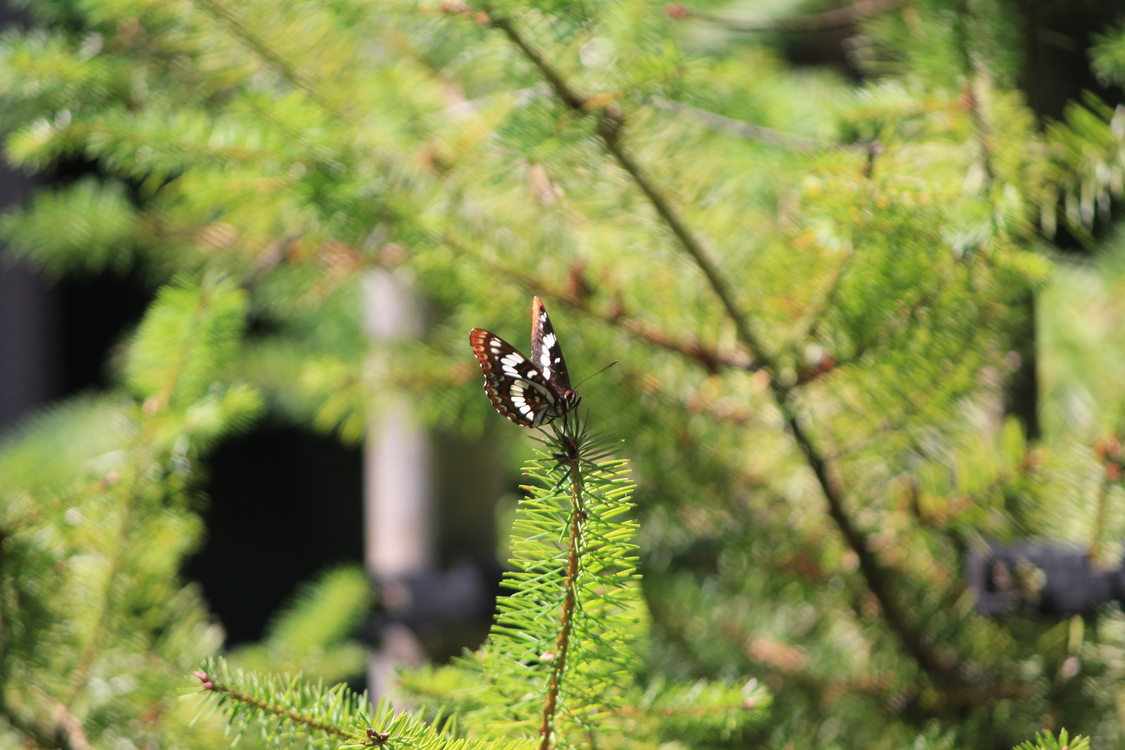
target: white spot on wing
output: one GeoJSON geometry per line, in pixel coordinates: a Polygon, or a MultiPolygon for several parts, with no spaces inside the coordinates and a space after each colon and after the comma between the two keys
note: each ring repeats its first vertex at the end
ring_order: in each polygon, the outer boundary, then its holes
{"type": "Polygon", "coordinates": [[[511,377],[520,377],[518,366],[525,360],[522,356],[516,353],[509,353],[499,360],[501,365],[502,371],[507,375],[511,377]]]}

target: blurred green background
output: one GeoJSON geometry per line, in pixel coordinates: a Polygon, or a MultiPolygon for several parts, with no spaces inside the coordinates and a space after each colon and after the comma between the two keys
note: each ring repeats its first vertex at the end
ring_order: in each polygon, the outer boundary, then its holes
{"type": "Polygon", "coordinates": [[[1021,604],[997,617],[979,612],[970,558],[1025,541],[1074,552],[1096,576],[1117,572],[1125,529],[1125,236],[1119,214],[1125,182],[1125,11],[1112,0],[935,0],[509,3],[210,0],[34,0],[11,7],[0,46],[0,125],[4,139],[0,348],[4,430],[0,444],[0,745],[16,747],[215,747],[225,744],[222,721],[194,719],[191,670],[216,653],[243,667],[365,685],[370,653],[388,654],[386,592],[373,620],[370,577],[433,573],[432,600],[465,593],[461,609],[406,622],[417,656],[440,662],[484,637],[529,438],[488,407],[466,333],[481,326],[525,349],[532,294],[548,304],[575,382],[618,358],[621,364],[580,387],[591,425],[618,438],[633,470],[650,631],[639,681],[756,681],[774,695],[766,720],[715,734],[670,722],[660,747],[1010,748],[1042,729],[1081,732],[1105,749],[1125,744],[1125,616],[1112,596],[1068,612],[1043,602],[1043,571],[1024,571],[1012,590],[1021,604]],[[373,484],[394,474],[402,468],[430,528],[392,556],[371,528],[373,484]]]}

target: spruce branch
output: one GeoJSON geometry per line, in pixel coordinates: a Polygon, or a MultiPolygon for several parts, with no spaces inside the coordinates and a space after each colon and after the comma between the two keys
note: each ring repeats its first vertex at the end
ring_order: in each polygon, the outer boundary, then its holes
{"type": "Polygon", "coordinates": [[[585,515],[583,493],[583,484],[576,443],[570,443],[570,436],[564,436],[563,447],[576,447],[572,455],[568,455],[562,463],[569,475],[571,490],[572,506],[569,529],[567,566],[563,585],[565,592],[560,614],[560,627],[554,655],[553,667],[547,688],[540,727],[540,750],[550,750],[555,718],[559,703],[559,694],[566,665],[573,625],[580,562],[579,551],[585,515]]]}
{"type": "Polygon", "coordinates": [[[313,747],[332,747],[341,750],[359,750],[363,748],[416,748],[420,750],[527,750],[527,740],[481,740],[456,736],[456,721],[450,721],[438,730],[444,716],[440,713],[428,724],[411,713],[396,710],[384,699],[374,708],[366,693],[354,693],[343,683],[329,686],[295,677],[263,674],[230,668],[223,659],[210,659],[192,674],[200,683],[201,713],[217,707],[239,735],[253,728],[270,747],[289,748],[302,739],[313,747]]]}
{"type": "Polygon", "coordinates": [[[527,496],[521,500],[513,529],[512,554],[503,585],[510,591],[497,601],[497,613],[487,642],[459,663],[483,685],[462,718],[465,726],[492,734],[534,735],[541,750],[571,745],[574,737],[596,731],[598,718],[611,716],[632,686],[641,613],[636,569],[635,522],[620,517],[630,509],[631,482],[626,477],[625,461],[611,457],[619,443],[591,433],[572,413],[539,439],[538,457],[525,466],[527,496]]]}
{"type": "Polygon", "coordinates": [[[621,136],[627,124],[625,113],[615,104],[601,107],[576,92],[563,75],[527,40],[510,19],[490,12],[489,19],[541,74],[564,105],[576,114],[596,116],[596,133],[603,146],[646,198],[651,206],[701,272],[733,324],[738,337],[762,364],[768,374],[767,387],[786,428],[815,479],[825,500],[828,514],[847,545],[856,554],[862,576],[879,605],[884,620],[907,652],[939,687],[961,685],[970,669],[951,654],[941,652],[925,637],[917,623],[910,619],[892,590],[891,579],[846,510],[844,482],[837,469],[820,451],[806,429],[792,397],[792,388],[778,380],[776,364],[738,303],[732,290],[702,241],[623,143],[621,136]]]}
{"type": "MultiPolygon", "coordinates": [[[[520,268],[491,263],[506,278],[521,278],[527,288],[547,293],[564,304],[623,330],[657,347],[678,353],[689,359],[697,362],[710,373],[717,372],[720,367],[725,367],[755,371],[763,365],[753,358],[719,351],[700,341],[676,336],[642,319],[627,315],[618,299],[608,310],[598,310],[588,303],[587,297],[572,290],[556,290],[551,294],[551,284],[543,282],[520,268]]],[[[284,56],[259,37],[230,9],[217,0],[196,0],[198,4],[226,24],[228,28],[266,63],[291,84],[307,93],[313,101],[335,116],[344,115],[320,94],[314,82],[287,62],[284,56]]],[[[551,80],[552,86],[570,106],[581,107],[581,102],[559,75],[551,80]]],[[[465,244],[446,231],[442,241],[468,254],[465,244]]],[[[535,49],[529,45],[520,48],[528,55],[537,55],[535,49]]],[[[542,60],[546,76],[554,72],[542,60]]],[[[388,154],[382,154],[381,158],[394,158],[388,154]]]]}
{"type": "Polygon", "coordinates": [[[325,722],[310,714],[302,713],[259,696],[252,695],[237,689],[228,684],[215,679],[205,671],[199,670],[192,673],[200,681],[202,690],[217,694],[221,703],[240,704],[288,723],[295,724],[310,732],[318,732],[344,740],[353,739],[353,735],[336,725],[325,722]]]}

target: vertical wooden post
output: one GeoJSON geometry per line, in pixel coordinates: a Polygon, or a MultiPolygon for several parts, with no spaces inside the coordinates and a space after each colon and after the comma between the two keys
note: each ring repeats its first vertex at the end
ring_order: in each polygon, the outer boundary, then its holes
{"type": "MultiPolygon", "coordinates": [[[[379,400],[369,422],[365,451],[365,567],[373,579],[394,579],[428,570],[434,565],[433,488],[429,437],[407,394],[390,390],[379,400]]],[[[401,341],[422,336],[423,318],[418,302],[401,276],[378,269],[369,272],[364,281],[365,326],[373,344],[371,365],[376,375],[391,364],[401,341]]],[[[379,648],[370,657],[367,686],[373,702],[385,695],[395,666],[419,663],[423,656],[422,649],[405,625],[391,625],[384,627],[379,648]]],[[[396,602],[385,601],[380,603],[393,611],[396,602]]]]}

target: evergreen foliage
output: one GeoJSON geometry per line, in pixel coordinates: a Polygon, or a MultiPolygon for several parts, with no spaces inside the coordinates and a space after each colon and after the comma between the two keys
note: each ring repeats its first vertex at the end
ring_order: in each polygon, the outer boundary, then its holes
{"type": "Polygon", "coordinates": [[[193,736],[183,746],[204,747],[215,736],[188,730],[192,716],[179,699],[184,673],[219,647],[222,634],[209,620],[197,589],[180,583],[178,569],[200,535],[200,520],[192,508],[190,487],[200,455],[213,441],[253,418],[262,407],[258,392],[248,385],[225,382],[212,373],[203,384],[198,378],[215,362],[212,358],[238,342],[243,294],[227,282],[167,286],[149,312],[129,353],[136,400],[121,393],[89,398],[62,406],[6,442],[0,462],[3,481],[0,515],[0,624],[0,705],[5,721],[0,736],[7,745],[29,741],[36,746],[78,748],[124,743],[162,744],[175,733],[193,736]],[[184,334],[168,341],[155,336],[160,330],[184,334]]]}
{"type": "Polygon", "coordinates": [[[468,716],[483,726],[508,726],[519,735],[531,736],[544,727],[563,736],[568,733],[547,714],[538,728],[536,710],[542,702],[544,687],[555,694],[556,712],[577,725],[571,732],[596,726],[618,705],[623,687],[628,686],[635,671],[641,607],[636,573],[635,522],[614,520],[631,510],[624,461],[610,459],[612,446],[580,436],[581,454],[567,460],[563,440],[553,441],[539,460],[529,464],[525,473],[542,487],[528,487],[514,522],[512,555],[504,584],[511,593],[500,598],[490,638],[464,663],[480,686],[471,699],[479,708],[468,716]],[[571,465],[571,461],[586,461],[587,471],[571,465]]]}
{"type": "Polygon", "coordinates": [[[1125,126],[1118,100],[1125,77],[1125,26],[1093,27],[1092,68],[1106,89],[1071,99],[1060,120],[1041,122],[1017,86],[1027,64],[1020,8],[995,0],[862,3],[846,10],[853,80],[825,68],[795,68],[783,54],[793,36],[839,19],[797,2],[772,3],[773,19],[746,19],[747,4],[382,2],[337,0],[38,0],[28,5],[37,29],[0,38],[0,126],[8,162],[30,171],[83,161],[98,173],[45,191],[0,221],[13,253],[51,276],[137,270],[157,291],[146,315],[112,362],[116,387],[54,407],[0,444],[0,745],[216,747],[221,729],[178,698],[196,668],[204,696],[251,744],[434,747],[616,746],[886,748],[1084,748],[1086,740],[1036,731],[1071,726],[1105,747],[1121,745],[1125,618],[1114,604],[1062,621],[1022,614],[991,620],[974,612],[963,574],[965,552],[988,542],[1041,538],[1080,546],[1102,565],[1118,565],[1125,522],[1125,402],[1119,380],[1125,244],[1114,213],[1125,188],[1125,126]],[[220,659],[220,635],[179,566],[199,540],[198,483],[209,449],[268,409],[353,441],[387,394],[408,394],[436,429],[513,445],[516,431],[488,411],[463,337],[471,325],[505,330],[534,292],[553,305],[574,372],[620,357],[622,367],[582,388],[592,423],[628,439],[629,478],[612,442],[585,433],[556,435],[527,466],[504,597],[486,645],[452,664],[402,675],[419,715],[368,704],[338,683],[353,677],[363,658],[349,634],[369,599],[355,571],[330,575],[293,605],[261,644],[220,659]],[[391,272],[430,304],[429,329],[372,368],[361,318],[366,274],[391,272]],[[1028,373],[1040,375],[1042,428],[1011,397],[1028,373]],[[1097,259],[1085,265],[1050,248],[1063,229],[1097,259]]]}
{"type": "Polygon", "coordinates": [[[392,747],[444,748],[448,750],[502,750],[522,748],[528,744],[514,741],[489,743],[450,737],[404,713],[394,714],[388,704],[382,703],[373,709],[366,694],[351,693],[343,683],[329,688],[307,680],[261,675],[230,669],[221,660],[208,662],[205,670],[195,673],[212,704],[227,716],[238,739],[242,732],[255,731],[262,742],[269,746],[295,747],[307,741],[310,746],[327,746],[343,748],[392,747]]]}
{"type": "Polygon", "coordinates": [[[1020,744],[1015,750],[1089,750],[1090,744],[1088,739],[1080,737],[1069,738],[1067,731],[1063,729],[1056,736],[1050,733],[1044,732],[1038,734],[1034,742],[1029,741],[1020,744]]]}
{"type": "Polygon", "coordinates": [[[326,572],[316,580],[300,588],[288,606],[276,616],[260,642],[240,647],[233,654],[234,661],[245,670],[301,673],[306,679],[320,679],[327,682],[351,678],[362,671],[366,664],[366,648],[354,638],[368,614],[372,603],[370,584],[364,572],[356,567],[341,567],[326,572]]]}

